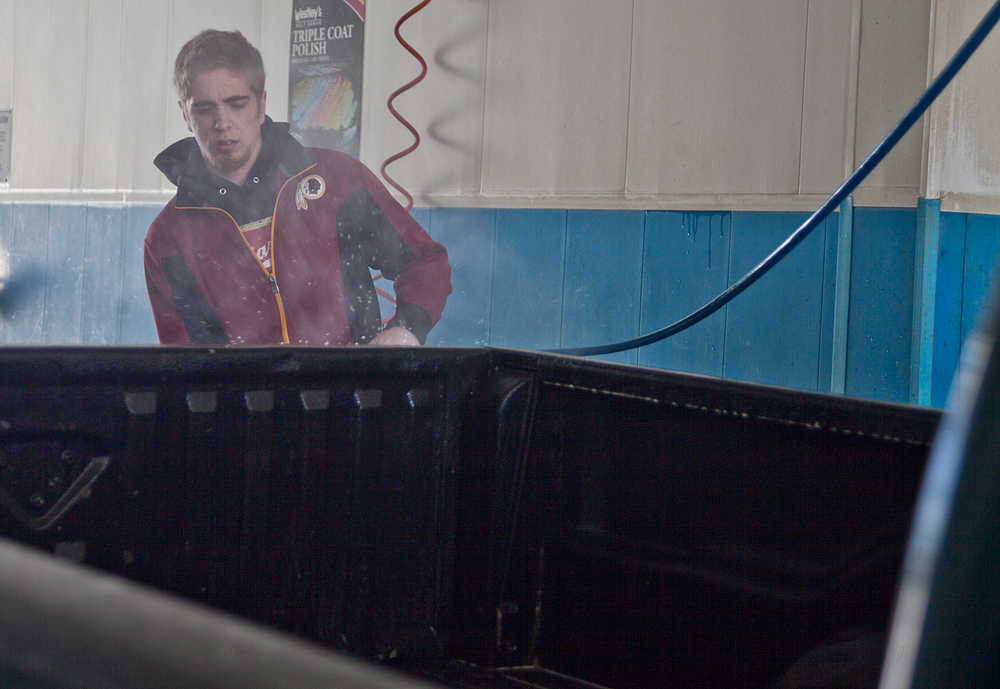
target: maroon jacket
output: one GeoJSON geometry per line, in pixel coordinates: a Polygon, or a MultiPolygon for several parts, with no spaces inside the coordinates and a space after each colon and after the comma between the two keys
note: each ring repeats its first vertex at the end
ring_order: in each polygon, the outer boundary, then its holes
{"type": "MultiPolygon", "coordinates": [[[[385,327],[400,325],[412,331],[422,343],[431,327],[439,320],[451,287],[446,249],[432,240],[365,166],[347,155],[320,149],[304,149],[283,132],[264,137],[270,158],[264,163],[276,194],[270,226],[272,275],[264,268],[245,241],[234,214],[213,204],[212,193],[226,194],[221,179],[190,173],[197,149],[193,138],[176,143],[157,158],[157,163],[178,186],[178,192],[151,225],[144,244],[147,286],[160,340],[164,344],[343,344],[368,342],[383,327],[369,266],[394,281],[398,311],[385,327]]],[[[246,193],[243,188],[234,188],[233,193],[246,193]]]]}

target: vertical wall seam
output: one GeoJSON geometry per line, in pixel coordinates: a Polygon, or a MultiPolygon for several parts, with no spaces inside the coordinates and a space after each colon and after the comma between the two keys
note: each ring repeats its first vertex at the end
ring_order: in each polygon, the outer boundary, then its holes
{"type": "Polygon", "coordinates": [[[827,278],[829,267],[828,249],[830,238],[829,236],[832,214],[824,222],[824,227],[822,247],[822,270],[820,275],[821,285],[821,292],[819,305],[820,311],[820,316],[818,320],[817,355],[815,379],[815,391],[822,391],[822,374],[824,321],[823,315],[825,311],[827,300],[829,296],[827,289],[827,278]]]}
{"type": "MultiPolygon", "coordinates": [[[[633,67],[635,60],[635,37],[636,33],[635,28],[638,17],[636,10],[635,0],[631,2],[631,23],[629,39],[630,49],[626,67],[625,122],[625,135],[624,139],[625,151],[623,162],[624,166],[622,177],[622,192],[625,197],[629,195],[630,183],[629,177],[631,148],[630,144],[631,126],[631,98],[633,91],[633,67]]],[[[642,224],[645,228],[645,217],[642,224]]]]}
{"type": "MultiPolygon", "coordinates": [[[[18,59],[18,55],[16,49],[12,53],[9,69],[10,95],[10,102],[8,106],[13,110],[16,110],[16,100],[17,86],[16,79],[17,73],[16,66],[18,59]]],[[[9,30],[9,36],[12,48],[16,47],[15,35],[17,31],[17,6],[15,2],[10,5],[11,17],[11,24],[9,30]]],[[[12,164],[13,167],[13,150],[11,150],[12,164]]],[[[13,149],[13,142],[11,141],[11,149],[13,149]]],[[[11,170],[11,176],[13,176],[13,170],[11,170]]]]}
{"type": "MultiPolygon", "coordinates": [[[[726,281],[727,286],[733,284],[733,268],[735,241],[735,215],[731,210],[723,215],[723,219],[728,216],[730,225],[729,230],[726,281]]],[[[721,346],[721,369],[719,375],[724,378],[726,374],[726,357],[728,346],[728,330],[729,308],[728,304],[722,307],[723,332],[721,346]]],[[[711,247],[711,223],[709,226],[709,247],[711,247]]]]}
{"type": "Polygon", "coordinates": [[[480,166],[478,192],[481,197],[486,190],[485,179],[488,162],[487,157],[487,120],[489,85],[489,65],[490,31],[492,24],[493,2],[490,0],[487,7],[483,46],[483,77],[481,110],[480,153],[480,166]]]}
{"type": "Polygon", "coordinates": [[[566,299],[567,265],[569,233],[568,220],[569,211],[563,208],[562,213],[563,236],[561,261],[560,262],[561,268],[560,303],[560,315],[558,345],[560,347],[565,347],[564,334],[566,299]]]}
{"type": "MultiPolygon", "coordinates": [[[[933,194],[929,193],[931,182],[931,167],[933,159],[936,158],[930,144],[932,139],[934,126],[933,117],[936,109],[932,106],[922,119],[922,140],[919,196],[925,198],[932,196],[940,197],[939,190],[933,194]]],[[[937,0],[930,0],[928,35],[927,43],[928,49],[925,79],[925,87],[929,86],[933,80],[935,71],[935,65],[937,22],[937,0]]]]}
{"type": "MultiPolygon", "coordinates": [[[[10,276],[13,275],[17,265],[18,258],[16,254],[18,242],[18,224],[24,220],[15,211],[16,205],[10,204],[9,227],[7,252],[8,254],[8,266],[9,272],[7,278],[9,281],[10,276]]],[[[10,319],[13,314],[5,309],[4,314],[4,328],[0,335],[3,335],[3,342],[8,345],[13,343],[12,335],[10,331],[10,319]]]]}
{"type": "Polygon", "coordinates": [[[12,50],[10,66],[10,101],[9,106],[12,111],[11,127],[9,144],[10,166],[8,182],[10,188],[16,188],[16,166],[17,160],[16,151],[16,119],[18,115],[17,94],[18,90],[16,66],[18,62],[17,42],[16,37],[18,26],[18,3],[11,3],[11,22],[10,35],[12,50]]]}
{"type": "Polygon", "coordinates": [[[830,392],[836,394],[844,394],[846,390],[847,360],[849,337],[849,322],[851,287],[854,207],[852,199],[849,197],[842,202],[839,210],[840,214],[837,233],[836,269],[834,283],[834,301],[833,334],[831,350],[831,369],[830,392]]]}
{"type": "Polygon", "coordinates": [[[10,78],[11,90],[9,106],[13,112],[12,116],[9,145],[10,167],[8,181],[10,188],[15,188],[16,170],[16,164],[19,156],[15,155],[17,143],[16,133],[18,105],[18,85],[17,78],[18,72],[17,67],[19,56],[16,49],[17,45],[16,35],[18,28],[18,14],[17,9],[18,3],[12,3],[11,8],[11,44],[13,51],[10,68],[10,78]]]}
{"type": "Polygon", "coordinates": [[[45,250],[43,263],[44,287],[42,291],[42,316],[40,326],[39,340],[44,343],[46,339],[48,316],[48,304],[50,300],[50,296],[51,282],[50,278],[51,270],[50,257],[50,252],[52,241],[52,225],[51,210],[52,204],[45,204],[46,214],[45,250]]]}
{"type": "MultiPolygon", "coordinates": [[[[0,280],[5,283],[9,280],[13,270],[14,213],[13,212],[14,204],[8,203],[0,203],[0,268],[6,268],[0,275],[0,280]]],[[[0,309],[0,345],[9,343],[9,325],[7,309],[0,309]]]]}
{"type": "Polygon", "coordinates": [[[851,174],[855,167],[859,109],[858,105],[860,81],[860,57],[862,37],[862,0],[853,0],[851,9],[852,13],[851,22],[850,47],[847,70],[847,98],[845,104],[845,137],[842,163],[843,167],[842,172],[845,178],[851,174]]]}
{"type": "Polygon", "coordinates": [[[498,221],[499,211],[496,209],[491,209],[492,225],[491,257],[490,262],[491,266],[490,273],[489,299],[488,303],[486,344],[492,344],[494,301],[494,293],[496,282],[496,270],[498,235],[498,221]]]}
{"type": "Polygon", "coordinates": [[[130,223],[133,206],[124,206],[119,216],[119,259],[118,263],[119,275],[119,287],[117,296],[118,304],[116,344],[123,344],[124,322],[126,270],[127,256],[126,247],[127,243],[126,230],[130,223]]]}
{"type": "MultiPolygon", "coordinates": [[[[115,157],[116,162],[115,179],[115,188],[123,191],[123,204],[124,202],[124,190],[134,187],[134,178],[126,185],[123,179],[125,173],[123,159],[122,141],[125,137],[115,137],[115,157]]],[[[126,22],[127,0],[121,0],[119,12],[120,21],[119,42],[119,65],[127,64],[126,45],[127,27],[126,22]]],[[[129,92],[125,74],[128,70],[122,70],[119,76],[120,98],[124,101],[125,94],[129,92]]],[[[118,119],[116,125],[122,132],[123,116],[123,108],[120,103],[117,111],[118,119]]],[[[134,164],[135,155],[133,151],[132,159],[134,164]]],[[[135,136],[133,132],[132,136],[134,141],[135,136]]]]}
{"type": "Polygon", "coordinates": [[[8,250],[9,258],[9,268],[13,274],[14,266],[15,254],[18,245],[17,240],[18,231],[17,231],[18,215],[14,212],[15,206],[11,205],[9,244],[8,250]]]}
{"type": "MultiPolygon", "coordinates": [[[[0,267],[6,268],[0,275],[0,281],[8,282],[14,268],[13,242],[15,234],[14,222],[15,218],[13,210],[15,204],[7,203],[0,203],[0,267]]],[[[0,310],[0,345],[10,343],[9,328],[9,314],[6,308],[0,310]]]]}
{"type": "Polygon", "coordinates": [[[965,325],[966,319],[966,295],[968,268],[968,225],[969,213],[963,213],[962,232],[963,239],[962,246],[962,272],[959,293],[960,300],[959,305],[959,330],[957,340],[957,344],[960,362],[961,350],[964,344],[963,336],[966,331],[965,325]]]}
{"type": "MultiPolygon", "coordinates": [[[[646,270],[646,254],[645,250],[647,238],[648,216],[649,210],[641,212],[641,236],[639,256],[639,262],[640,266],[639,275],[637,306],[632,337],[639,337],[642,333],[642,317],[644,305],[643,295],[645,290],[643,290],[646,270]]],[[[638,364],[640,360],[640,354],[644,348],[636,348],[634,351],[634,363],[638,364]]]]}
{"type": "Polygon", "coordinates": [[[88,344],[84,342],[84,324],[86,317],[84,310],[85,295],[87,292],[87,272],[88,256],[90,252],[92,226],[91,221],[91,214],[95,207],[89,204],[85,204],[84,219],[84,240],[81,261],[80,288],[78,291],[77,312],[80,316],[77,330],[76,341],[81,344],[88,344]]]}
{"type": "Polygon", "coordinates": [[[798,165],[796,189],[799,194],[803,193],[802,175],[803,171],[804,141],[804,129],[805,111],[808,52],[809,21],[810,9],[810,1],[806,0],[805,7],[805,27],[802,52],[802,74],[800,98],[799,149],[797,160],[798,165]]]}
{"type": "Polygon", "coordinates": [[[81,132],[77,144],[77,158],[73,173],[75,179],[71,179],[71,189],[81,189],[83,185],[88,129],[87,125],[88,115],[88,107],[90,88],[90,61],[93,38],[95,9],[92,0],[87,0],[85,5],[86,21],[82,62],[84,74],[80,82],[83,121],[81,125],[81,132]]]}

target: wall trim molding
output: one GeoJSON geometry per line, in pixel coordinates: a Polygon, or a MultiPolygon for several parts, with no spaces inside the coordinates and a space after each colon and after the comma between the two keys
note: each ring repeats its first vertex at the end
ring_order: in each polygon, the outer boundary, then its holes
{"type": "MultiPolygon", "coordinates": [[[[610,193],[550,194],[522,191],[502,194],[414,194],[415,206],[422,207],[497,209],[595,210],[736,211],[813,212],[830,198],[824,194],[636,194],[610,193]]],[[[0,203],[119,204],[165,204],[174,196],[174,190],[145,189],[133,190],[105,189],[19,189],[0,186],[0,203]]],[[[918,200],[915,189],[907,188],[870,189],[858,188],[853,195],[853,207],[917,208],[918,200]]],[[[960,194],[943,194],[940,201],[942,211],[993,214],[1000,214],[1000,196],[960,194]]]]}
{"type": "Polygon", "coordinates": [[[1000,215],[1000,195],[994,195],[944,192],[940,197],[940,210],[946,212],[957,212],[990,215],[1000,215]]]}
{"type": "MultiPolygon", "coordinates": [[[[455,207],[505,209],[588,210],[685,211],[712,211],[721,212],[734,211],[814,212],[830,197],[820,194],[680,194],[674,195],[572,194],[548,195],[544,194],[512,193],[501,195],[447,195],[414,193],[415,204],[422,207],[455,207]]],[[[916,195],[908,191],[901,194],[886,194],[864,200],[855,199],[854,206],[897,207],[916,208],[916,195]]]]}
{"type": "Polygon", "coordinates": [[[147,190],[137,190],[131,191],[104,189],[91,190],[87,189],[76,190],[62,189],[0,189],[0,203],[41,204],[59,204],[66,205],[83,204],[94,205],[98,204],[113,205],[146,204],[162,206],[173,197],[175,191],[147,190]]]}

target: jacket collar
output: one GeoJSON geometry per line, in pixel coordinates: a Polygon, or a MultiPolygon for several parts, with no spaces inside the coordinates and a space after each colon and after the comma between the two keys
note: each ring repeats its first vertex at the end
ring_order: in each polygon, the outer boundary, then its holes
{"type": "MultiPolygon", "coordinates": [[[[154,164],[177,188],[177,205],[201,205],[215,197],[218,187],[232,184],[209,171],[204,162],[194,137],[187,137],[172,144],[155,157],[154,164]]],[[[299,173],[314,162],[311,155],[289,132],[289,124],[277,123],[267,117],[261,126],[262,140],[261,151],[250,172],[250,176],[256,175],[262,178],[276,169],[284,179],[299,173]]]]}

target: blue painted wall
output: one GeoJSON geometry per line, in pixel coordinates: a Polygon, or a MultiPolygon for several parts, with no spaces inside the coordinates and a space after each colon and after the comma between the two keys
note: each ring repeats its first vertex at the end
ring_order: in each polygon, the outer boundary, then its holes
{"type": "Polygon", "coordinates": [[[146,229],[159,210],[146,206],[0,204],[0,280],[4,283],[0,293],[0,344],[137,344],[155,341],[155,328],[145,292],[142,258],[142,244],[146,229]]]}
{"type": "Polygon", "coordinates": [[[982,316],[990,295],[991,284],[997,278],[996,269],[1000,254],[1000,217],[983,215],[944,212],[940,214],[940,238],[932,360],[931,405],[945,406],[950,384],[959,360],[961,344],[982,316]]]}
{"type": "Polygon", "coordinates": [[[851,283],[848,330],[846,394],[859,397],[905,401],[909,399],[912,330],[914,247],[917,215],[915,209],[856,208],[854,212],[851,283]]]}
{"type": "MultiPolygon", "coordinates": [[[[759,262],[807,217],[799,213],[456,209],[416,209],[414,215],[451,253],[454,290],[441,323],[430,333],[429,344],[548,348],[624,340],[670,323],[709,300],[759,262]]],[[[9,252],[8,276],[0,292],[0,343],[142,344],[156,341],[142,273],[142,239],[158,208],[151,206],[0,204],[0,246],[9,252]]],[[[834,216],[814,231],[788,258],[727,307],[684,333],[649,347],[604,357],[608,360],[818,391],[831,390],[838,219],[834,216]]],[[[853,215],[844,390],[850,395],[896,401],[909,400],[914,273],[916,210],[858,208],[853,215]]],[[[932,404],[943,405],[961,345],[988,294],[994,260],[1000,253],[1000,217],[941,213],[933,340],[932,404]]]]}

